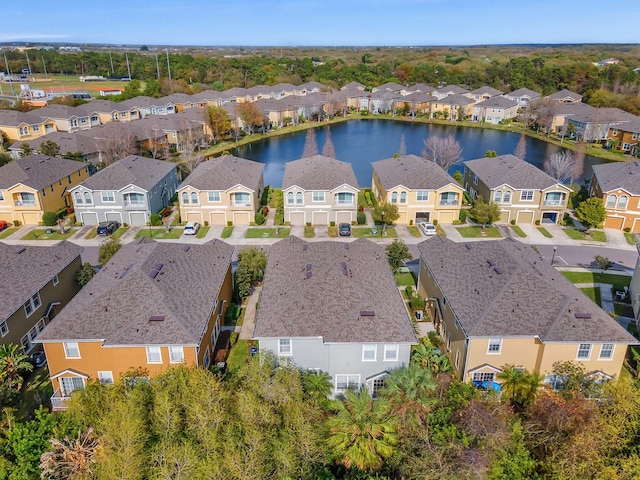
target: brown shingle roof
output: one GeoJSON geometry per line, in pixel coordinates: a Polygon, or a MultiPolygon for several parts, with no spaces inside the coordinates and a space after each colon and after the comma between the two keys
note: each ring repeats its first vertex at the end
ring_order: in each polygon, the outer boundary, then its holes
{"type": "Polygon", "coordinates": [[[91,190],[118,190],[129,185],[134,185],[148,191],[152,188],[171,171],[176,169],[176,164],[163,161],[134,155],[130,155],[112,164],[101,170],[83,182],[82,185],[91,190]]]}
{"type": "Polygon", "coordinates": [[[98,273],[55,318],[37,339],[47,342],[69,340],[104,340],[105,345],[137,345],[160,344],[194,345],[200,343],[215,303],[229,268],[234,247],[218,240],[188,246],[179,243],[157,242],[147,239],[124,245],[98,273]],[[151,315],[164,316],[164,321],[149,322],[151,315]],[[155,270],[160,272],[153,279],[150,273],[155,270]]]}
{"type": "Polygon", "coordinates": [[[383,186],[387,189],[402,185],[413,190],[422,189],[437,189],[449,184],[453,184],[458,185],[453,178],[444,171],[437,163],[423,159],[415,155],[410,154],[401,156],[397,158],[390,158],[374,162],[372,162],[373,169],[383,186]]]}
{"type": "Polygon", "coordinates": [[[310,157],[304,158],[286,163],[282,187],[284,189],[296,185],[306,190],[331,190],[345,184],[358,188],[358,184],[351,164],[321,155],[315,155],[310,157]]]}
{"type": "Polygon", "coordinates": [[[396,285],[383,248],[365,239],[359,239],[348,244],[328,241],[308,243],[296,237],[289,237],[273,245],[270,249],[264,283],[257,315],[254,337],[323,337],[324,342],[416,342],[416,338],[403,300],[396,285]],[[360,315],[364,311],[372,311],[375,315],[369,316],[360,315]]]}
{"type": "Polygon", "coordinates": [[[421,256],[468,337],[505,337],[509,336],[538,337],[544,342],[605,342],[638,343],[631,335],[530,247],[513,240],[486,241],[469,244],[459,243],[440,237],[435,237],[417,245],[421,256]],[[590,318],[575,318],[576,313],[590,314],[590,318]]]}
{"type": "Polygon", "coordinates": [[[9,188],[19,183],[37,190],[40,190],[86,167],[82,162],[60,158],[34,154],[14,161],[0,167],[0,189],[4,189],[9,188]]]}
{"type": "Polygon", "coordinates": [[[189,186],[201,190],[219,190],[223,191],[238,185],[257,191],[263,174],[264,164],[230,155],[224,155],[202,163],[180,184],[179,189],[189,186]]]}
{"type": "Polygon", "coordinates": [[[633,195],[640,195],[640,161],[636,161],[629,162],[614,162],[605,164],[593,165],[592,167],[594,174],[601,189],[604,193],[619,189],[623,189],[633,195]]]}
{"type": "Polygon", "coordinates": [[[510,154],[506,154],[491,158],[487,157],[463,162],[466,168],[473,172],[488,188],[493,189],[502,185],[506,184],[516,189],[524,189],[543,190],[559,183],[553,178],[533,165],[510,154]]]}

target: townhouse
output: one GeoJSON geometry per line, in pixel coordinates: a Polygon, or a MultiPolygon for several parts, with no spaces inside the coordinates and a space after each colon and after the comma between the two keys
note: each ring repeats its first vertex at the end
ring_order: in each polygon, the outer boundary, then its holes
{"type": "Polygon", "coordinates": [[[578,94],[567,89],[563,89],[545,97],[557,103],[570,104],[580,103],[582,100],[582,95],[578,94]]]}
{"type": "Polygon", "coordinates": [[[534,102],[542,96],[534,91],[527,88],[520,88],[509,93],[505,93],[504,97],[517,102],[519,108],[525,108],[529,106],[533,102],[534,102]]]}
{"type": "Polygon", "coordinates": [[[640,117],[635,117],[628,121],[619,123],[610,127],[607,138],[615,150],[622,151],[626,154],[636,156],[640,156],[640,117]]]}
{"type": "Polygon", "coordinates": [[[472,109],[471,120],[475,122],[481,122],[493,124],[499,124],[506,121],[517,118],[518,106],[517,102],[502,96],[492,96],[473,105],[472,109]]]}
{"type": "Polygon", "coordinates": [[[431,117],[433,118],[454,121],[461,121],[467,119],[471,114],[474,103],[474,100],[462,94],[454,94],[448,95],[434,101],[431,106],[431,117]]]}
{"type": "Polygon", "coordinates": [[[26,141],[43,136],[49,133],[56,131],[56,123],[51,119],[44,119],[32,112],[21,112],[14,110],[0,110],[0,132],[3,132],[11,142],[19,142],[26,141]]]}
{"type": "Polygon", "coordinates": [[[464,94],[477,102],[482,102],[489,99],[493,97],[500,96],[504,94],[504,92],[494,88],[488,86],[484,86],[464,94]]]}
{"type": "Polygon", "coordinates": [[[82,130],[86,130],[92,127],[93,120],[93,127],[100,124],[97,114],[88,114],[82,109],[65,105],[49,105],[33,111],[32,113],[38,116],[44,121],[52,120],[56,126],[56,130],[60,132],[74,132],[82,130]]]}
{"type": "Polygon", "coordinates": [[[606,212],[604,227],[640,233],[640,160],[626,162],[616,162],[592,166],[593,175],[591,185],[591,193],[603,200],[606,212]]]}

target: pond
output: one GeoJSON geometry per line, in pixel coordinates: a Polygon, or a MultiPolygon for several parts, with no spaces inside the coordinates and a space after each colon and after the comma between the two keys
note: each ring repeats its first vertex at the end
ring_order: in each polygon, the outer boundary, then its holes
{"type": "MultiPolygon", "coordinates": [[[[372,174],[371,162],[391,157],[399,151],[403,141],[406,153],[420,155],[424,147],[424,141],[429,136],[446,136],[452,134],[463,148],[462,155],[463,161],[483,157],[488,150],[494,150],[500,155],[514,152],[520,137],[519,133],[488,129],[456,126],[401,122],[391,120],[372,119],[368,120],[354,120],[316,128],[316,139],[319,151],[321,153],[329,130],[337,159],[351,163],[360,187],[370,187],[372,174]]],[[[265,184],[280,188],[282,181],[286,162],[301,158],[305,143],[306,131],[275,137],[242,146],[232,151],[233,155],[265,163],[264,180],[265,184]]],[[[561,147],[527,136],[525,160],[541,168],[544,160],[554,153],[560,151],[561,147]]],[[[586,156],[583,179],[591,177],[591,165],[608,162],[596,157],[586,156]]],[[[456,164],[449,173],[463,169],[462,164],[456,164]]]]}

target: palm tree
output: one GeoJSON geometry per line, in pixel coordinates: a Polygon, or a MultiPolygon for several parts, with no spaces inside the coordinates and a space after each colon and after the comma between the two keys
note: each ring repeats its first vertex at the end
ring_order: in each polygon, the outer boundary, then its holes
{"type": "Polygon", "coordinates": [[[64,442],[54,438],[50,440],[53,450],[42,454],[41,457],[40,469],[42,470],[41,478],[72,480],[87,480],[93,478],[93,472],[96,461],[96,453],[99,443],[95,438],[91,427],[82,433],[79,430],[77,439],[71,440],[65,437],[64,442]]]}
{"type": "Polygon", "coordinates": [[[302,375],[303,387],[306,397],[318,403],[322,403],[328,398],[331,393],[333,385],[332,386],[331,378],[328,373],[322,371],[318,372],[312,371],[305,371],[302,375]]]}
{"type": "Polygon", "coordinates": [[[23,380],[23,374],[33,370],[33,365],[28,361],[28,357],[19,350],[17,345],[11,344],[0,345],[0,379],[9,389],[19,389],[23,380]]]}
{"type": "Polygon", "coordinates": [[[544,378],[536,373],[530,373],[522,367],[508,364],[504,366],[501,372],[496,375],[497,379],[502,381],[502,390],[505,394],[509,395],[511,403],[515,406],[524,406],[532,402],[536,395],[544,378]]]}
{"type": "Polygon", "coordinates": [[[396,433],[396,419],[392,416],[389,402],[385,399],[373,400],[367,388],[345,391],[344,398],[331,401],[330,408],[335,414],[326,421],[329,432],[327,442],[329,449],[336,461],[349,469],[355,468],[360,471],[369,472],[375,471],[381,468],[385,459],[393,454],[398,441],[396,433]]]}
{"type": "Polygon", "coordinates": [[[417,424],[421,426],[424,424],[423,419],[430,409],[435,400],[431,393],[436,389],[437,383],[434,379],[430,370],[414,365],[404,366],[391,370],[385,380],[385,384],[381,392],[381,396],[387,399],[391,406],[392,413],[402,418],[404,424],[409,416],[417,424]]]}

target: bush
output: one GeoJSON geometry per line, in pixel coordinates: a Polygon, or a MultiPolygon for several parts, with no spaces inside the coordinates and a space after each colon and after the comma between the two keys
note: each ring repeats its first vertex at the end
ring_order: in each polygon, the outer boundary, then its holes
{"type": "Polygon", "coordinates": [[[357,223],[358,225],[362,225],[366,224],[366,215],[362,212],[358,212],[357,215],[357,223]]]}
{"type": "Polygon", "coordinates": [[[254,220],[255,218],[255,223],[256,225],[260,225],[264,224],[265,220],[263,214],[262,215],[262,210],[258,210],[255,215],[254,220]]]}
{"type": "Polygon", "coordinates": [[[335,227],[336,226],[336,222],[334,221],[330,221],[330,225],[331,227],[335,227]]]}
{"type": "Polygon", "coordinates": [[[465,223],[468,215],[468,211],[464,209],[463,208],[460,212],[459,218],[461,223],[465,223]]]}
{"type": "Polygon", "coordinates": [[[238,332],[235,332],[235,331],[230,334],[230,341],[231,345],[235,345],[237,343],[238,337],[238,332]]]}
{"type": "Polygon", "coordinates": [[[425,300],[418,296],[414,296],[416,297],[411,297],[410,301],[410,305],[411,309],[416,310],[424,310],[425,306],[425,300]]]}
{"type": "Polygon", "coordinates": [[[436,219],[434,219],[432,223],[433,223],[434,226],[437,226],[438,224],[438,220],[436,219]]]}
{"type": "Polygon", "coordinates": [[[452,221],[453,225],[460,225],[461,223],[461,221],[457,219],[456,219],[452,221]]]}
{"type": "Polygon", "coordinates": [[[233,226],[233,222],[231,221],[227,221],[227,225],[228,227],[232,227],[233,226]]]}
{"type": "Polygon", "coordinates": [[[309,227],[313,226],[312,225],[312,223],[310,222],[306,222],[306,226],[309,227]]]}
{"type": "Polygon", "coordinates": [[[512,226],[516,225],[516,220],[514,219],[513,218],[510,222],[510,223],[512,226]]]}
{"type": "Polygon", "coordinates": [[[204,224],[205,227],[208,227],[209,226],[209,222],[207,221],[205,221],[204,224]]]}
{"type": "Polygon", "coordinates": [[[43,217],[43,222],[45,226],[55,226],[57,223],[58,218],[59,218],[56,212],[44,212],[43,217]]]}
{"type": "Polygon", "coordinates": [[[463,191],[463,204],[469,205],[473,205],[474,203],[473,199],[469,193],[465,191],[464,193],[463,191]]]}
{"type": "Polygon", "coordinates": [[[630,233],[631,229],[630,227],[626,227],[622,230],[626,233],[630,233]]]}
{"type": "Polygon", "coordinates": [[[71,214],[69,218],[69,222],[72,224],[75,224],[76,222],[76,216],[74,212],[73,214],[71,214]]]}
{"type": "Polygon", "coordinates": [[[154,213],[150,215],[150,222],[151,226],[158,226],[162,225],[162,221],[161,217],[158,213],[154,213]]]}
{"type": "Polygon", "coordinates": [[[414,220],[412,219],[410,219],[409,224],[411,226],[413,226],[414,222],[414,220]]]}
{"type": "Polygon", "coordinates": [[[63,208],[57,211],[56,214],[59,219],[60,219],[64,218],[67,214],[67,207],[63,207],[63,208]]]}
{"type": "Polygon", "coordinates": [[[406,286],[405,290],[407,295],[407,297],[411,298],[413,293],[413,289],[412,286],[408,285],[410,286],[406,286]]]}
{"type": "Polygon", "coordinates": [[[541,222],[539,221],[541,220],[536,220],[535,223],[536,226],[539,226],[541,222]]]}
{"type": "Polygon", "coordinates": [[[13,220],[13,223],[15,227],[19,227],[21,224],[22,223],[18,220],[13,220]]]}
{"type": "Polygon", "coordinates": [[[358,207],[358,211],[361,212],[365,211],[364,210],[364,206],[363,205],[359,205],[358,207]]]}
{"type": "Polygon", "coordinates": [[[263,217],[266,217],[268,215],[269,211],[269,207],[265,205],[262,209],[262,213],[263,217]]]}

